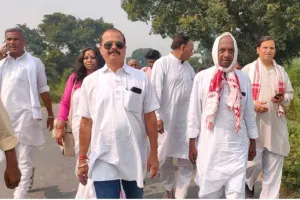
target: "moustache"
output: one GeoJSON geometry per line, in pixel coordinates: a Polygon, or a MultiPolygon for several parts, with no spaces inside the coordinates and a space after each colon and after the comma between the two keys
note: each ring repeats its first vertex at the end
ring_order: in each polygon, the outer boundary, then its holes
{"type": "Polygon", "coordinates": [[[113,53],[117,53],[119,56],[121,54],[118,50],[114,49],[109,51],[108,50],[108,55],[112,54],[113,53]]]}

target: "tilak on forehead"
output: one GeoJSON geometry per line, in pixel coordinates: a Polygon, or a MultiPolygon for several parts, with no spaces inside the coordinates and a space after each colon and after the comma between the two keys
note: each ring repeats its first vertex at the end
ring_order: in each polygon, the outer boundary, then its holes
{"type": "Polygon", "coordinates": [[[234,70],[234,68],[237,62],[238,50],[236,41],[234,37],[229,33],[227,32],[217,37],[214,43],[212,51],[212,55],[215,67],[215,71],[211,80],[209,91],[207,97],[207,101],[205,109],[206,117],[206,122],[208,130],[212,130],[218,109],[221,96],[220,97],[220,92],[224,86],[224,81],[228,83],[230,92],[226,103],[230,111],[235,113],[236,128],[236,132],[239,132],[240,128],[241,97],[240,85],[239,80],[234,70]],[[220,40],[225,36],[229,36],[232,38],[234,47],[234,57],[232,62],[228,68],[220,66],[218,57],[220,40]],[[226,79],[224,74],[226,73],[226,79]]]}

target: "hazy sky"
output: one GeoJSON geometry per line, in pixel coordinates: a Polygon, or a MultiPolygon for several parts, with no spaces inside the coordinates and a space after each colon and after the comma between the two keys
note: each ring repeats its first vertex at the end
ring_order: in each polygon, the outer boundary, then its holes
{"type": "Polygon", "coordinates": [[[21,24],[26,23],[31,28],[35,28],[41,22],[44,15],[47,14],[51,14],[55,12],[59,12],[72,15],[79,18],[85,18],[89,17],[95,19],[103,17],[104,21],[108,23],[113,23],[113,25],[124,33],[127,41],[127,57],[131,55],[132,51],[139,48],[154,48],[160,51],[164,56],[170,52],[171,39],[164,39],[159,35],[149,35],[150,29],[151,26],[141,22],[132,22],[128,20],[127,15],[120,5],[121,0],[66,0],[0,0],[1,4],[0,19],[1,19],[0,28],[0,33],[1,41],[4,41],[4,33],[5,29],[13,27],[17,24],[21,24]]]}

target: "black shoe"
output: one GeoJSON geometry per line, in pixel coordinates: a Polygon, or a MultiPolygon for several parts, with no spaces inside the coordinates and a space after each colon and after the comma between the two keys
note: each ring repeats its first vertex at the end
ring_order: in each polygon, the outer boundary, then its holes
{"type": "Polygon", "coordinates": [[[251,197],[251,199],[254,195],[254,185],[252,191],[250,190],[247,184],[245,184],[245,191],[246,197],[251,197]]]}
{"type": "Polygon", "coordinates": [[[30,181],[31,181],[29,186],[29,190],[31,190],[33,186],[34,179],[35,167],[33,167],[32,171],[32,175],[30,179],[30,181]]]}

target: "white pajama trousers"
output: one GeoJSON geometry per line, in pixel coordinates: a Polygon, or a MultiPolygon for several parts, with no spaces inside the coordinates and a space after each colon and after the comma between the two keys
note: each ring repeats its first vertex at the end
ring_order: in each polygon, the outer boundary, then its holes
{"type": "Polygon", "coordinates": [[[276,154],[270,151],[265,148],[256,148],[256,156],[254,161],[248,162],[248,165],[246,177],[246,183],[251,191],[262,169],[263,171],[262,190],[260,196],[261,199],[279,199],[280,184],[281,186],[282,171],[284,160],[284,156],[276,154]]]}
{"type": "Polygon", "coordinates": [[[223,186],[222,188],[215,192],[203,195],[200,195],[199,198],[202,199],[221,199],[221,196],[222,198],[225,190],[225,192],[226,199],[245,199],[245,193],[239,193],[230,189],[226,186],[223,186]]]}
{"type": "MultiPolygon", "coordinates": [[[[34,168],[33,161],[34,153],[36,149],[36,147],[31,145],[29,145],[22,143],[18,143],[16,147],[16,152],[18,160],[18,166],[21,172],[21,179],[19,184],[14,193],[14,198],[17,199],[22,199],[26,198],[26,195],[28,192],[31,180],[31,178],[33,174],[33,166],[34,168]]],[[[6,163],[5,156],[3,152],[1,152],[1,160],[6,166],[6,163]]]]}
{"type": "Polygon", "coordinates": [[[175,198],[180,199],[182,199],[186,197],[188,189],[192,176],[193,170],[193,166],[189,159],[185,159],[177,158],[178,168],[178,174],[177,179],[176,181],[176,176],[173,164],[173,158],[169,157],[167,157],[164,162],[160,167],[160,176],[161,184],[163,185],[164,189],[168,191],[172,191],[175,187],[175,198]]]}

